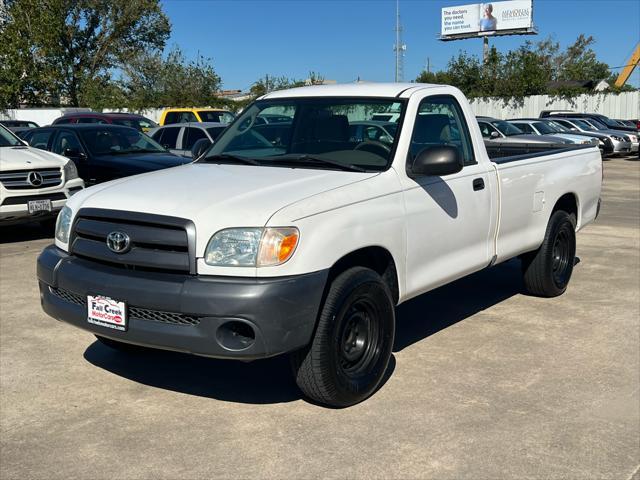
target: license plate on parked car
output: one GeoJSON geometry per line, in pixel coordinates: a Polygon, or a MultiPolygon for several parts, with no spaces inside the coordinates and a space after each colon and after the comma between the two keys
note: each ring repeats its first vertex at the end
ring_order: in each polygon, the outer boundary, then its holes
{"type": "Polygon", "coordinates": [[[116,300],[109,297],[97,295],[87,295],[88,322],[97,325],[121,331],[126,331],[127,327],[126,306],[126,302],[116,300]]]}
{"type": "Polygon", "coordinates": [[[42,199],[40,200],[34,200],[28,201],[28,210],[29,214],[32,214],[44,211],[50,212],[52,210],[51,201],[50,199],[42,199]]]}

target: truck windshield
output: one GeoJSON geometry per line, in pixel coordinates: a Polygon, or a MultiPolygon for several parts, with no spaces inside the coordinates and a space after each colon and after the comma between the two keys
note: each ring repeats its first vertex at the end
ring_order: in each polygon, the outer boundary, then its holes
{"type": "Polygon", "coordinates": [[[24,144],[7,129],[4,126],[0,125],[0,147],[24,146],[24,144]]]}
{"type": "Polygon", "coordinates": [[[510,136],[521,135],[525,133],[514,125],[505,121],[500,120],[492,122],[492,125],[504,135],[506,136],[510,136]]]}
{"type": "Polygon", "coordinates": [[[247,158],[253,165],[334,169],[341,169],[355,171],[379,171],[388,169],[398,139],[400,127],[387,129],[385,135],[380,135],[375,139],[354,133],[362,122],[370,122],[374,116],[385,113],[401,115],[405,102],[398,99],[322,97],[306,97],[257,101],[242,112],[238,118],[222,134],[199,162],[225,162],[248,163],[247,158]],[[275,118],[279,121],[264,121],[275,118]]]}

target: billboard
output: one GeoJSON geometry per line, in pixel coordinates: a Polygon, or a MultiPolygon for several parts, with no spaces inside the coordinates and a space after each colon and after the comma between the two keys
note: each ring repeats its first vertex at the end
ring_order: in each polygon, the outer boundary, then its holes
{"type": "Polygon", "coordinates": [[[474,4],[442,8],[441,23],[441,39],[452,39],[486,35],[497,35],[511,33],[531,33],[533,28],[532,13],[532,0],[512,0],[506,1],[474,4]]]}

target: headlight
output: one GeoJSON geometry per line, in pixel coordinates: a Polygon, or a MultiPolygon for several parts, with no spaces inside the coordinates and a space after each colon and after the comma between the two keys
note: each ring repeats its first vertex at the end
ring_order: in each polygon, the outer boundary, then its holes
{"type": "Polygon", "coordinates": [[[612,138],[617,141],[621,142],[625,140],[621,137],[616,135],[612,135],[612,138]]]}
{"type": "Polygon", "coordinates": [[[72,214],[71,208],[64,206],[58,215],[56,223],[55,234],[56,239],[63,243],[68,243],[71,224],[72,214]]]}
{"type": "Polygon", "coordinates": [[[208,265],[217,266],[235,266],[258,267],[279,265],[287,261],[294,252],[299,240],[299,231],[293,227],[286,227],[282,228],[235,228],[222,230],[213,235],[206,248],[204,260],[208,265]]]}
{"type": "Polygon", "coordinates": [[[78,172],[76,167],[73,161],[69,160],[64,166],[64,174],[65,178],[67,181],[78,177],[78,172]]]}

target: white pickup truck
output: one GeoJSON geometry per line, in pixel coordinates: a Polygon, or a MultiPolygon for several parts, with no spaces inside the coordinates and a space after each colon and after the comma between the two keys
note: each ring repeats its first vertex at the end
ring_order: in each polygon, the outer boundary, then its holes
{"type": "Polygon", "coordinates": [[[522,260],[525,289],[531,294],[548,297],[563,294],[571,277],[576,249],[576,232],[597,218],[603,166],[597,146],[582,146],[490,159],[471,109],[461,91],[449,86],[417,84],[363,84],[306,87],[269,93],[250,105],[194,163],[94,186],[74,196],[59,215],[54,246],[47,247],[38,258],[38,273],[43,309],[53,317],[94,333],[102,342],[116,349],[151,347],[213,357],[251,360],[291,352],[294,374],[301,391],[318,403],[343,407],[359,402],[376,390],[386,370],[394,344],[395,305],[466,275],[519,256],[522,260]],[[386,142],[353,138],[350,125],[389,112],[399,115],[396,131],[386,142]],[[278,115],[280,122],[255,122],[259,115],[278,115]]]}
{"type": "Polygon", "coordinates": [[[5,127],[0,124],[0,226],[4,226],[33,221],[38,221],[53,225],[52,221],[70,196],[84,188],[84,182],[79,177],[74,163],[65,157],[30,147],[5,127]]]}

